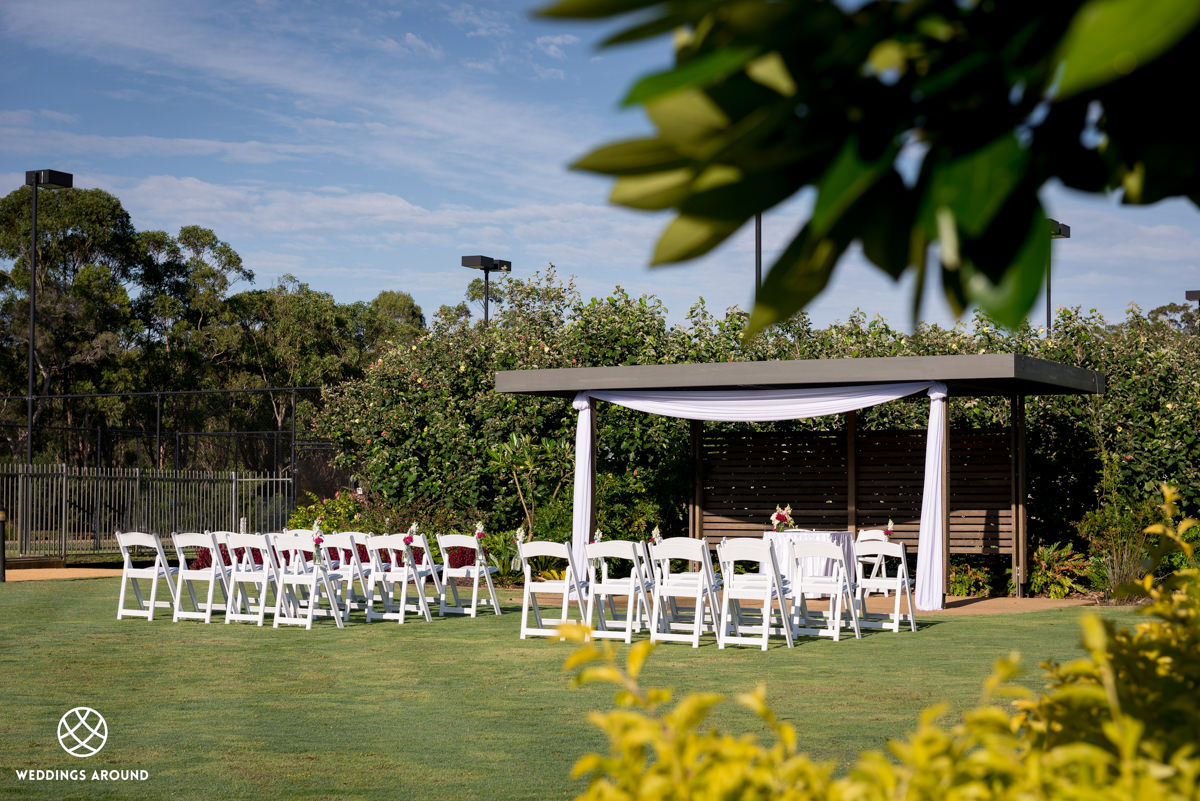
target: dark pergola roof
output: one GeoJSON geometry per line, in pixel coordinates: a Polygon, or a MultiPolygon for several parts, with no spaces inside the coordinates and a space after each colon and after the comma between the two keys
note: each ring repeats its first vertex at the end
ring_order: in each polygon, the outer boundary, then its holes
{"type": "Polygon", "coordinates": [[[951,397],[1065,394],[1101,394],[1105,390],[1103,373],[1016,354],[959,355],[677,364],[497,371],[494,388],[499,392],[571,397],[581,391],[623,390],[776,389],[918,381],[939,381],[946,384],[951,397]]]}

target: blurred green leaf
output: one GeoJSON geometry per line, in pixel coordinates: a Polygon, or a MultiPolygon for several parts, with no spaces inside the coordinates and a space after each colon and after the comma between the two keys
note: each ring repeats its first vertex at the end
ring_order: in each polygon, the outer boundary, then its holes
{"type": "Polygon", "coordinates": [[[656,246],[652,260],[652,265],[658,265],[677,262],[703,255],[722,242],[740,227],[742,222],[690,216],[681,214],[674,219],[663,232],[656,246]]]}
{"type": "Polygon", "coordinates": [[[1129,74],[1157,57],[1185,37],[1200,20],[1200,4],[1193,0],[1092,0],[1077,12],[1058,51],[1056,61],[1063,71],[1057,81],[1056,99],[1061,100],[1129,74]]]}
{"type": "Polygon", "coordinates": [[[1040,293],[1051,254],[1051,240],[1047,232],[1048,222],[1040,205],[1036,205],[1028,219],[1024,237],[1008,267],[1002,274],[999,281],[995,282],[968,260],[962,266],[963,282],[967,300],[975,303],[1001,323],[1010,327],[1020,324],[1040,293]]]}
{"type": "Polygon", "coordinates": [[[818,185],[818,196],[809,224],[815,237],[820,238],[834,225],[850,206],[862,196],[876,180],[888,170],[898,152],[898,147],[889,146],[884,153],[873,159],[864,158],[860,152],[858,138],[852,137],[844,145],[833,163],[822,177],[818,185]]]}
{"type": "Polygon", "coordinates": [[[584,19],[596,19],[623,14],[658,4],[661,0],[560,0],[562,1],[539,9],[534,13],[538,16],[584,19]]]}
{"type": "Polygon", "coordinates": [[[575,169],[617,176],[647,173],[674,169],[688,165],[689,161],[660,139],[654,138],[641,138],[615,143],[600,147],[573,163],[571,167],[575,169]]]}
{"type": "Polygon", "coordinates": [[[1020,145],[1015,135],[1007,134],[962,157],[935,166],[932,173],[930,191],[932,208],[947,207],[952,210],[959,226],[967,236],[976,237],[980,236],[1016,187],[1022,182],[1029,166],[1030,152],[1020,145]]]}
{"type": "Polygon", "coordinates": [[[720,80],[739,70],[748,62],[758,56],[761,51],[759,47],[740,47],[717,50],[681,63],[669,70],[648,75],[640,79],[631,89],[621,104],[627,106],[646,103],[662,96],[690,88],[699,88],[720,80]]]}

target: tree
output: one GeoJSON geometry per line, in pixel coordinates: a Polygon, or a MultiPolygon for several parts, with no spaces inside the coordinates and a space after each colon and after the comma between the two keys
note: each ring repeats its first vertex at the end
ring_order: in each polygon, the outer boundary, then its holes
{"type": "MultiPolygon", "coordinates": [[[[143,251],[129,217],[117,198],[101,190],[65,189],[39,193],[37,302],[34,361],[37,394],[94,392],[122,381],[129,369],[126,348],[136,329],[127,286],[129,277],[136,271],[143,251]]],[[[10,268],[0,272],[0,354],[5,369],[0,370],[0,391],[5,395],[24,395],[28,342],[29,299],[30,187],[22,187],[0,200],[0,258],[12,262],[10,268]]],[[[70,405],[64,421],[68,427],[91,426],[93,414],[70,405]]],[[[14,455],[22,451],[26,428],[23,424],[6,429],[5,437],[14,455]]],[[[33,411],[36,426],[46,414],[47,400],[38,397],[33,411]]]]}
{"type": "MultiPolygon", "coordinates": [[[[480,278],[474,278],[469,283],[464,297],[468,302],[476,304],[482,314],[485,307],[485,281],[480,278]]],[[[492,308],[498,309],[503,303],[505,299],[505,290],[498,279],[487,282],[486,290],[487,298],[492,308]]]]}
{"type": "Polygon", "coordinates": [[[790,316],[822,292],[851,242],[858,241],[870,262],[893,278],[916,272],[913,310],[918,310],[930,251],[936,244],[943,292],[956,313],[975,303],[1005,325],[1018,325],[1037,298],[1048,259],[1050,237],[1038,192],[1050,180],[1087,193],[1119,191],[1125,203],[1151,203],[1170,197],[1200,198],[1200,153],[1191,134],[1190,104],[1178,102],[1176,86],[1194,72],[1192,57],[1200,46],[1200,4],[1190,0],[1072,0],[1036,6],[987,0],[838,3],[825,0],[563,0],[540,12],[546,16],[592,18],[641,15],[603,44],[611,46],[676,32],[675,66],[637,81],[623,103],[644,106],[656,135],[601,147],[577,161],[574,167],[615,177],[611,202],[637,209],[677,211],[656,245],[653,264],[680,262],[708,253],[753,217],[807,188],[816,190],[814,212],[774,264],[759,293],[748,329],[753,333],[790,316]]]}
{"type": "Polygon", "coordinates": [[[420,336],[425,328],[425,317],[420,307],[408,293],[389,290],[384,290],[366,306],[365,312],[367,315],[365,336],[367,349],[375,353],[380,353],[390,345],[410,344],[420,336]]]}

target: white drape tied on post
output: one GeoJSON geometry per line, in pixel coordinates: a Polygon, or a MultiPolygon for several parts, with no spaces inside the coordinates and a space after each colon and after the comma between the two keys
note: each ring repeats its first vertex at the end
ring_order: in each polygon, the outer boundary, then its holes
{"type": "Polygon", "coordinates": [[[922,381],[858,386],[768,390],[591,391],[578,393],[572,406],[580,413],[577,427],[573,525],[573,555],[576,565],[584,565],[584,548],[594,529],[593,485],[594,481],[594,400],[600,400],[652,414],[695,420],[730,422],[758,422],[805,418],[842,413],[888,402],[925,390],[931,398],[917,575],[917,606],[923,610],[941,609],[943,588],[942,545],[944,538],[942,504],[943,446],[946,388],[941,382],[922,381]]]}

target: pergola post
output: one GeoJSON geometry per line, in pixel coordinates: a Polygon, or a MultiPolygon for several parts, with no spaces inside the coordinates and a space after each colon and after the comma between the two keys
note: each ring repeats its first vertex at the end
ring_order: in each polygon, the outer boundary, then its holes
{"type": "Polygon", "coordinates": [[[1013,579],[1016,597],[1024,597],[1024,587],[1027,569],[1026,453],[1025,402],[1022,394],[1012,394],[1010,402],[1011,410],[1013,487],[1012,492],[1013,546],[1013,579]]]}
{"type": "Polygon", "coordinates": [[[702,443],[703,421],[691,420],[689,425],[691,459],[693,467],[692,486],[693,492],[689,504],[689,537],[700,539],[704,537],[703,520],[703,447],[702,443]]]}
{"type": "Polygon", "coordinates": [[[857,488],[858,482],[856,453],[857,455],[857,411],[846,412],[847,482],[847,529],[857,535],[857,488]]]}

